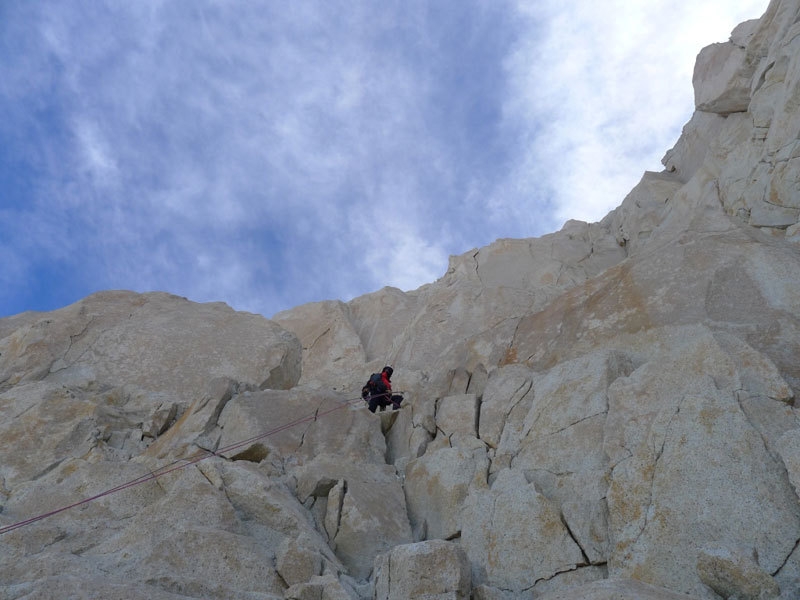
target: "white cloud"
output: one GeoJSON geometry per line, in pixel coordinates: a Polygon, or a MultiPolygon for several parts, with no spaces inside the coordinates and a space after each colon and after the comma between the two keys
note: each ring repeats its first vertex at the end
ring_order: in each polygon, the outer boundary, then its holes
{"type": "Polygon", "coordinates": [[[363,272],[369,275],[372,280],[404,290],[415,289],[423,283],[433,281],[443,275],[447,265],[448,253],[445,249],[449,240],[445,237],[432,239],[421,231],[411,204],[402,201],[402,191],[390,209],[380,208],[351,217],[350,226],[358,253],[354,257],[357,263],[363,261],[363,272]]]}
{"type": "Polygon", "coordinates": [[[74,124],[74,132],[83,161],[83,166],[92,180],[101,188],[113,187],[117,185],[118,170],[117,163],[112,153],[110,145],[96,123],[84,118],[77,117],[74,124]]]}

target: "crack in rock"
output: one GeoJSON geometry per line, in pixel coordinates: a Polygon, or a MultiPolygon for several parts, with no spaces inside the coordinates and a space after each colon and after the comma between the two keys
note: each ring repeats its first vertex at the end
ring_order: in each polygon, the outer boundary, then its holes
{"type": "Polygon", "coordinates": [[[94,346],[94,342],[85,348],[75,359],[70,362],[67,361],[67,357],[72,348],[75,341],[84,337],[88,331],[89,327],[94,321],[96,317],[92,316],[82,329],[76,334],[69,334],[69,344],[66,350],[57,358],[53,361],[48,372],[51,374],[55,374],[73,366],[83,358],[94,346]],[[55,367],[58,362],[63,363],[63,366],[55,367]]]}
{"type": "Polygon", "coordinates": [[[590,419],[592,419],[598,416],[607,416],[608,410],[606,410],[581,418],[574,422],[559,429],[549,433],[548,435],[554,435],[562,432],[572,427],[590,419]]]}
{"type": "Polygon", "coordinates": [[[570,537],[580,550],[585,563],[577,565],[576,564],[576,568],[582,566],[587,566],[591,564],[591,562],[582,544],[581,544],[572,530],[566,518],[562,510],[560,514],[560,519],[570,537]]]}
{"type": "Polygon", "coordinates": [[[800,538],[795,543],[793,548],[787,555],[783,562],[775,571],[775,572],[770,575],[775,578],[787,564],[793,554],[797,551],[800,546],[800,538]]]}
{"type": "Polygon", "coordinates": [[[314,339],[308,348],[308,351],[313,350],[313,349],[319,340],[321,339],[331,331],[331,327],[329,327],[314,339]]]}

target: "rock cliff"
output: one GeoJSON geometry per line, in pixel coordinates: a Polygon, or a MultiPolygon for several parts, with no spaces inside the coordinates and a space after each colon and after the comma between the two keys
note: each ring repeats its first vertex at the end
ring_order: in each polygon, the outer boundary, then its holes
{"type": "Polygon", "coordinates": [[[51,313],[23,313],[0,321],[0,599],[69,598],[417,599],[639,599],[800,598],[800,417],[795,406],[800,384],[800,0],[772,0],[764,16],[736,27],[729,41],[707,47],[698,56],[694,79],[696,110],[658,173],[646,173],[618,208],[597,223],[569,222],[558,232],[535,239],[503,240],[452,258],[444,277],[411,293],[389,288],[346,302],[302,305],[269,319],[159,293],[103,292],[51,313]],[[386,363],[395,366],[394,386],[406,396],[402,410],[370,414],[358,396],[364,379],[386,363]]]}

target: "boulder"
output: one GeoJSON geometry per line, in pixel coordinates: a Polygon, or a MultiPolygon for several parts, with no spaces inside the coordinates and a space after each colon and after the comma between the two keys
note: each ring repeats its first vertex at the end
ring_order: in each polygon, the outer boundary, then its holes
{"type": "Polygon", "coordinates": [[[124,387],[131,386],[168,395],[177,401],[188,403],[202,394],[211,380],[220,376],[261,388],[286,389],[296,384],[300,376],[300,346],[296,337],[260,315],[236,312],[222,303],[199,304],[164,293],[100,292],[65,308],[39,315],[0,340],[0,385],[6,387],[20,383],[44,379],[66,386],[124,387]]]}
{"type": "Polygon", "coordinates": [[[258,462],[266,459],[282,471],[284,462],[300,464],[322,454],[335,454],[352,461],[385,464],[386,444],[376,417],[367,411],[361,399],[312,388],[299,387],[286,391],[245,391],[232,398],[220,415],[218,427],[211,432],[216,447],[231,459],[246,458],[247,450],[255,448],[253,458],[258,462]],[[260,453],[257,446],[264,447],[260,453]]]}
{"type": "Polygon", "coordinates": [[[686,183],[693,177],[704,163],[712,145],[718,143],[723,127],[728,121],[727,117],[711,112],[696,111],[687,124],[683,127],[681,135],[673,148],[668,151],[662,159],[662,163],[668,172],[673,173],[681,182],[686,183]]]}
{"type": "MultiPolygon", "coordinates": [[[[214,486],[196,467],[190,466],[85,504],[81,509],[75,509],[3,535],[3,585],[13,586],[36,581],[35,590],[47,589],[48,581],[65,573],[82,572],[89,587],[93,579],[104,581],[100,588],[126,595],[129,585],[133,597],[138,584],[145,583],[156,598],[166,594],[223,598],[233,595],[260,594],[262,598],[281,597],[284,587],[272,566],[273,555],[269,545],[249,534],[242,528],[237,512],[223,491],[214,486]]],[[[101,494],[115,485],[133,481],[149,471],[145,464],[71,461],[58,467],[40,479],[16,490],[2,515],[18,519],[101,494]]]]}
{"type": "Polygon", "coordinates": [[[376,370],[390,362],[393,357],[394,341],[411,322],[419,308],[420,291],[404,292],[394,287],[384,287],[379,291],[356,298],[347,303],[348,314],[354,329],[360,339],[365,352],[365,358],[371,364],[379,365],[376,370]]]}
{"type": "Polygon", "coordinates": [[[640,181],[626,197],[618,208],[604,219],[616,232],[616,240],[620,247],[624,247],[628,256],[635,253],[645,246],[653,231],[659,227],[669,206],[670,201],[683,184],[679,178],[670,173],[658,173],[646,172],[640,181]]]}
{"type": "Polygon", "coordinates": [[[308,582],[314,577],[322,575],[324,563],[321,555],[312,542],[301,537],[295,538],[286,537],[276,553],[276,570],[285,583],[290,587],[296,584],[308,582]]]}
{"type": "Polygon", "coordinates": [[[745,49],[729,41],[708,46],[701,51],[697,58],[693,79],[695,90],[695,103],[697,110],[725,115],[736,112],[747,111],[750,99],[750,89],[753,67],[745,62],[746,53],[745,49]]]}
{"type": "Polygon", "coordinates": [[[308,464],[296,467],[292,473],[297,482],[296,492],[299,500],[306,504],[310,501],[324,503],[323,524],[331,547],[352,576],[358,579],[366,579],[371,573],[375,556],[391,548],[411,541],[411,531],[401,484],[394,468],[388,465],[381,466],[367,463],[355,464],[343,461],[337,455],[318,455],[308,464]]]}
{"type": "Polygon", "coordinates": [[[452,539],[460,536],[462,525],[462,506],[470,490],[474,485],[485,486],[489,462],[485,451],[459,448],[443,448],[425,454],[409,463],[405,470],[404,488],[410,521],[415,534],[415,539],[452,539]]]}
{"type": "Polygon", "coordinates": [[[489,378],[480,408],[479,434],[481,440],[491,448],[497,448],[500,443],[508,418],[514,409],[532,390],[532,384],[533,372],[522,364],[510,364],[499,368],[492,372],[489,378]]]}
{"type": "Polygon", "coordinates": [[[470,567],[465,554],[460,545],[440,540],[432,540],[411,544],[398,546],[376,559],[375,572],[375,600],[466,600],[470,599],[471,583],[470,567]]]}
{"type": "Polygon", "coordinates": [[[632,359],[620,352],[597,351],[580,358],[565,362],[533,378],[533,397],[526,414],[520,416],[520,424],[507,430],[497,451],[510,455],[509,467],[523,471],[526,480],[558,508],[562,518],[590,564],[604,563],[608,554],[608,512],[606,499],[611,467],[603,448],[608,411],[608,390],[610,383],[628,375],[633,369],[632,359]]]}
{"type": "Polygon", "coordinates": [[[614,577],[630,577],[700,596],[707,592],[694,568],[703,545],[713,541],[731,547],[752,546],[766,570],[776,572],[793,550],[795,532],[800,538],[800,507],[781,464],[770,454],[760,433],[748,420],[737,399],[736,390],[742,387],[735,363],[711,335],[699,333],[695,338],[673,349],[673,358],[662,357],[657,364],[646,363],[626,378],[614,382],[609,389],[609,410],[604,448],[614,466],[607,498],[613,547],[609,559],[609,574],[614,577]]]}
{"type": "Polygon", "coordinates": [[[328,575],[312,577],[309,581],[292,585],[286,591],[283,597],[286,600],[357,600],[358,598],[353,591],[344,586],[334,575],[328,575]]]}
{"type": "Polygon", "coordinates": [[[274,321],[297,336],[303,346],[303,365],[304,375],[299,382],[332,389],[353,389],[354,384],[360,386],[357,379],[354,383],[353,374],[363,372],[366,356],[361,341],[350,320],[347,307],[344,303],[336,301],[328,301],[307,304],[275,314],[274,321]]]}
{"type": "Polygon", "coordinates": [[[781,592],[780,587],[777,583],[765,570],[760,567],[755,559],[739,551],[731,551],[726,548],[709,548],[700,552],[697,563],[697,570],[702,582],[723,598],[734,598],[742,600],[769,600],[778,597],[781,592]]]}
{"type": "Polygon", "coordinates": [[[507,469],[499,473],[492,487],[476,490],[466,498],[463,509],[461,543],[472,565],[473,582],[520,593],[532,587],[538,580],[550,578],[558,573],[572,570],[588,562],[563,520],[557,506],[536,490],[534,485],[528,483],[520,471],[507,469]],[[543,548],[547,551],[536,551],[543,548]]]}
{"type": "Polygon", "coordinates": [[[455,435],[477,437],[477,428],[479,409],[479,403],[475,394],[463,394],[455,396],[449,396],[439,399],[435,416],[437,429],[443,437],[451,438],[455,435]]]}

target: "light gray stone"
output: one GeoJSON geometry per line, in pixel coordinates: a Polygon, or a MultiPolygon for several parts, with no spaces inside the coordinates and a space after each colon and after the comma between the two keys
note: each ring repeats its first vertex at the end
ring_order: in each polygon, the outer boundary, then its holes
{"type": "Polygon", "coordinates": [[[41,314],[39,319],[22,326],[0,341],[0,381],[8,385],[44,378],[65,385],[82,385],[92,381],[98,386],[121,387],[128,385],[166,393],[183,402],[190,402],[203,393],[209,382],[219,376],[257,386],[282,389],[295,385],[300,375],[300,347],[297,339],[274,323],[258,315],[238,313],[221,303],[199,304],[163,293],[100,292],[63,309],[41,314]]]}
{"type": "Polygon", "coordinates": [[[324,523],[331,547],[352,576],[358,579],[366,579],[370,574],[375,556],[397,545],[408,543],[412,538],[405,500],[400,481],[394,468],[388,465],[352,464],[341,460],[337,455],[319,455],[310,463],[295,468],[293,474],[297,481],[297,494],[302,503],[313,497],[327,497],[327,502],[324,523]]]}
{"type": "Polygon", "coordinates": [[[663,358],[656,364],[645,364],[627,378],[612,385],[609,394],[610,410],[606,430],[605,448],[614,465],[608,499],[613,548],[608,562],[611,576],[642,579],[701,596],[707,591],[697,578],[694,567],[701,547],[712,540],[733,547],[754,546],[764,567],[771,572],[777,570],[795,546],[789,538],[800,533],[800,508],[781,465],[770,455],[759,432],[749,422],[734,394],[741,386],[735,363],[710,335],[702,335],[675,350],[674,359],[663,358]]]}
{"type": "Polygon", "coordinates": [[[726,548],[715,547],[705,549],[698,554],[697,570],[702,582],[708,586],[723,598],[734,598],[738,600],[770,600],[778,597],[781,592],[779,585],[753,558],[739,551],[732,551],[726,548]]]}
{"type": "Polygon", "coordinates": [[[288,586],[292,586],[298,583],[303,583],[318,575],[322,575],[322,556],[309,544],[303,543],[297,539],[286,538],[278,549],[275,558],[275,569],[288,586]]]}
{"type": "Polygon", "coordinates": [[[645,246],[653,233],[664,220],[664,216],[671,207],[669,203],[684,183],[673,173],[660,173],[646,172],[640,181],[626,197],[618,208],[607,216],[604,220],[616,233],[616,241],[619,246],[624,248],[628,256],[635,253],[645,246]]]}
{"type": "Polygon", "coordinates": [[[533,377],[534,398],[526,414],[520,418],[520,428],[506,435],[498,450],[513,456],[509,465],[523,472],[528,482],[557,506],[589,563],[604,562],[607,555],[608,520],[606,498],[610,465],[603,451],[604,432],[608,410],[607,390],[610,382],[627,375],[634,369],[631,359],[622,353],[598,351],[577,359],[560,364],[545,373],[533,377]]]}
{"type": "Polygon", "coordinates": [[[479,404],[476,394],[462,394],[453,396],[448,396],[439,400],[436,412],[436,426],[442,436],[450,437],[456,434],[461,434],[477,438],[477,427],[479,404]]]}
{"type": "Polygon", "coordinates": [[[608,579],[608,573],[604,564],[595,566],[591,565],[560,573],[549,579],[540,581],[536,583],[533,589],[536,598],[552,592],[556,592],[561,590],[583,586],[590,583],[602,581],[608,579]]]}
{"type": "Polygon", "coordinates": [[[346,587],[333,575],[320,575],[311,578],[308,582],[298,583],[293,585],[286,590],[284,597],[287,600],[357,600],[358,598],[353,592],[346,587]]]}
{"type": "Polygon", "coordinates": [[[374,599],[379,600],[466,600],[470,598],[471,582],[470,567],[464,552],[459,545],[440,540],[432,540],[406,545],[398,546],[376,560],[376,585],[374,599]]]}
{"type": "Polygon", "coordinates": [[[459,536],[462,527],[461,508],[472,486],[486,486],[486,476],[489,464],[485,451],[459,448],[443,448],[424,455],[410,462],[406,468],[404,488],[410,521],[414,532],[425,532],[425,539],[450,539],[459,536]]]}
{"type": "Polygon", "coordinates": [[[297,387],[288,391],[270,390],[240,393],[228,403],[219,418],[219,429],[212,432],[219,436],[218,448],[233,448],[223,453],[232,459],[249,447],[239,443],[251,439],[267,448],[266,460],[282,465],[284,461],[303,462],[321,454],[336,454],[354,461],[364,461],[372,463],[384,463],[386,443],[374,416],[363,408],[363,401],[357,398],[354,405],[350,396],[303,387],[297,387]]]}
{"type": "Polygon", "coordinates": [[[532,382],[533,372],[523,365],[511,364],[497,369],[490,375],[480,408],[480,424],[479,431],[480,437],[490,448],[495,448],[499,445],[508,417],[516,405],[520,403],[532,389],[532,382]]]}
{"type": "Polygon", "coordinates": [[[744,49],[730,42],[711,44],[703,49],[697,57],[693,79],[695,90],[695,104],[698,110],[726,115],[726,114],[747,111],[750,99],[750,86],[753,69],[752,65],[748,65],[745,59],[746,53],[744,49]]]}
{"type": "Polygon", "coordinates": [[[515,593],[503,590],[483,584],[473,587],[473,600],[526,600],[529,598],[533,598],[533,591],[527,594],[515,593]]]}
{"type": "Polygon", "coordinates": [[[273,317],[274,321],[286,329],[296,334],[303,347],[303,363],[304,375],[299,382],[314,385],[324,385],[329,389],[348,388],[353,385],[353,373],[362,370],[367,358],[360,339],[350,321],[346,305],[338,300],[306,304],[277,314],[273,317]]]}
{"type": "Polygon", "coordinates": [[[796,493],[800,498],[800,429],[792,429],[782,434],[778,439],[777,448],[784,465],[788,473],[789,479],[796,493]]]}
{"type": "Polygon", "coordinates": [[[557,573],[575,568],[586,562],[585,558],[564,524],[557,506],[537,491],[533,485],[527,482],[520,471],[506,470],[500,473],[491,489],[487,488],[476,490],[468,496],[464,504],[461,543],[472,564],[473,580],[476,584],[485,584],[517,593],[531,588],[537,580],[549,578],[557,573]],[[547,548],[547,552],[537,552],[536,548],[547,548]]]}
{"type": "Polygon", "coordinates": [[[702,166],[711,147],[718,139],[727,120],[725,116],[709,112],[696,111],[690,120],[683,128],[681,135],[673,148],[668,151],[662,159],[662,163],[668,172],[672,173],[684,183],[688,182],[702,166]]]}
{"type": "Polygon", "coordinates": [[[415,291],[405,292],[393,287],[384,287],[379,291],[356,298],[347,303],[349,316],[354,328],[360,339],[365,352],[365,358],[369,363],[379,365],[377,369],[390,362],[389,358],[393,356],[395,340],[410,323],[419,309],[419,301],[420,293],[415,291]]]}
{"type": "Polygon", "coordinates": [[[680,594],[664,588],[647,584],[641,581],[621,579],[609,579],[569,588],[548,593],[537,597],[537,600],[680,600],[695,600],[699,597],[684,594],[680,594]]]}
{"type": "Polygon", "coordinates": [[[786,228],[798,222],[798,218],[800,215],[800,209],[796,208],[789,208],[765,202],[760,202],[751,208],[749,223],[755,227],[765,227],[786,228]]]}

